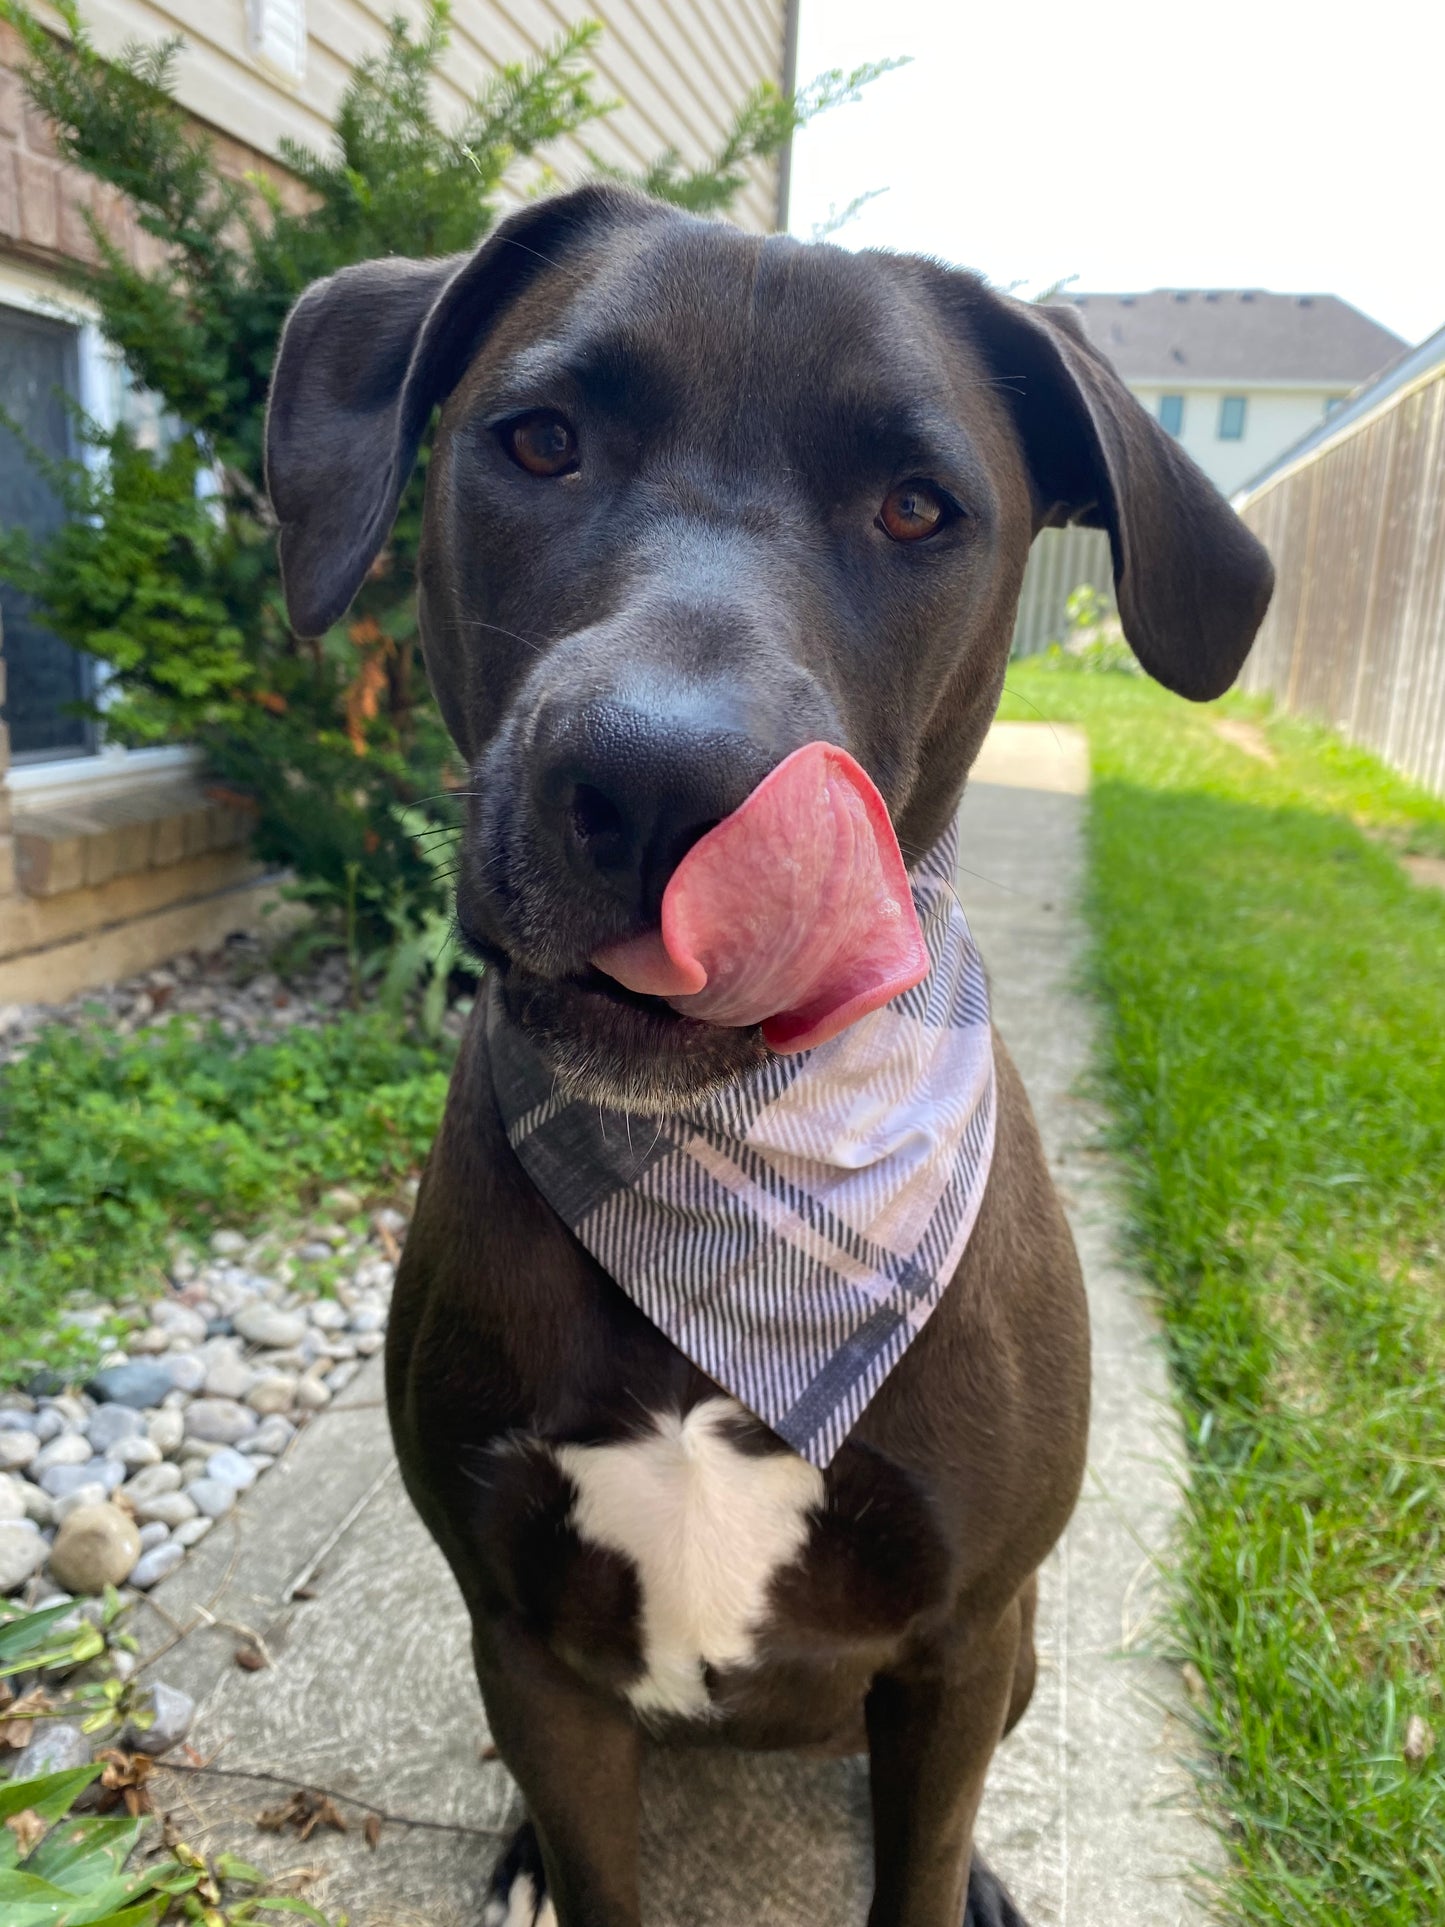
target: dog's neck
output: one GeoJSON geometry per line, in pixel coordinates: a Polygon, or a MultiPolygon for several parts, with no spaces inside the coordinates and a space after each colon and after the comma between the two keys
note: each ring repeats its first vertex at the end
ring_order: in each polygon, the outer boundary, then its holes
{"type": "Polygon", "coordinates": [[[814,1464],[827,1465],[862,1410],[929,1316],[958,1263],[982,1198],[991,1162],[996,1099],[985,974],[953,888],[956,826],[919,862],[910,879],[932,966],[924,981],[814,1051],[774,1059],[682,1111],[656,1116],[614,1110],[567,1095],[493,995],[488,1011],[492,1077],[510,1142],[537,1188],[598,1262],[689,1358],[814,1464]]]}

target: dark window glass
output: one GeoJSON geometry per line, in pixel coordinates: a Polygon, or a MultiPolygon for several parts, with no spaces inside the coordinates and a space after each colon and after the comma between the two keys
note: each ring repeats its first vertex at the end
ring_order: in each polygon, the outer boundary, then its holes
{"type": "MultiPolygon", "coordinates": [[[[9,725],[13,758],[32,760],[85,753],[95,748],[93,724],[72,712],[92,693],[92,662],[52,636],[35,618],[27,598],[0,581],[6,684],[5,715],[9,725]]],[[[77,330],[53,319],[0,306],[0,402],[34,445],[48,455],[62,459],[72,454],[72,427],[63,398],[77,386],[77,330]]],[[[22,439],[0,424],[0,526],[25,528],[41,542],[61,526],[65,512],[53,489],[37,469],[22,439]]]]}
{"type": "Polygon", "coordinates": [[[1226,396],[1221,399],[1218,430],[1218,439],[1239,440],[1244,438],[1246,414],[1246,397],[1226,396]]]}
{"type": "Polygon", "coordinates": [[[1184,399],[1182,395],[1174,394],[1165,394],[1160,397],[1158,415],[1161,426],[1171,435],[1177,437],[1182,433],[1184,410],[1184,399]]]}

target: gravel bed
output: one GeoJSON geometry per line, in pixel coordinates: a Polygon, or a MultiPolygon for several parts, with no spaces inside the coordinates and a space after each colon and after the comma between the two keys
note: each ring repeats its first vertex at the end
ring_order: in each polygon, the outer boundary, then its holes
{"type": "Polygon", "coordinates": [[[69,1319],[103,1345],[120,1320],[127,1326],[122,1346],[101,1350],[81,1389],[61,1389],[39,1377],[26,1390],[0,1392],[0,1591],[33,1606],[58,1595],[95,1595],[109,1585],[143,1592],[164,1578],[284,1453],[299,1427],[317,1418],[383,1343],[395,1266],[407,1227],[407,1212],[391,1204],[367,1214],[356,1195],[337,1188],[321,1201],[326,1213],[286,1240],[221,1229],[203,1255],[179,1249],[173,1255],[168,1293],[151,1304],[76,1310],[69,1319]]]}
{"type": "Polygon", "coordinates": [[[268,1042],[295,1028],[317,1028],[341,1012],[348,1002],[349,985],[345,959],[339,952],[329,952],[304,971],[288,971],[284,980],[270,966],[270,952],[259,938],[237,934],[215,951],[183,953],[166,965],[81,994],[61,1005],[23,1004],[0,1005],[0,1066],[22,1055],[42,1030],[53,1025],[75,1028],[93,1023],[115,1034],[127,1035],[181,1015],[218,1024],[223,1034],[240,1042],[268,1042]]]}

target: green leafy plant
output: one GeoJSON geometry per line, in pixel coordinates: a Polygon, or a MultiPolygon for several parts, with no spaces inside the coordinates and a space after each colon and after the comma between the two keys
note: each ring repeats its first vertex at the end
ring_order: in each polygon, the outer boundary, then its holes
{"type": "MultiPolygon", "coordinates": [[[[148,1864],[131,1865],[152,1826],[143,1792],[147,1763],[113,1750],[85,1766],[0,1782],[0,1920],[8,1927],[158,1927],[163,1921],[186,1919],[208,1927],[243,1927],[277,1914],[292,1914],[321,1927],[346,1927],[344,1915],[332,1924],[319,1909],[298,1896],[273,1892],[269,1875],[230,1854],[209,1861],[182,1843],[148,1864]],[[136,1812],[79,1812],[77,1806],[97,1784],[117,1803],[127,1789],[136,1812]]],[[[19,1672],[32,1676],[63,1675],[107,1653],[107,1635],[67,1604],[35,1613],[0,1607],[0,1682],[19,1672]]],[[[84,1713],[83,1726],[91,1734],[126,1719],[144,1727],[147,1717],[124,1682],[112,1675],[86,1684],[56,1701],[37,1688],[24,1700],[3,1707],[5,1721],[84,1713]]],[[[102,1621],[113,1645],[135,1643],[113,1629],[124,1608],[113,1590],[105,1598],[102,1621]]]]}
{"type": "Polygon", "coordinates": [[[372,1194],[389,1193],[423,1160],[442,1110],[450,1050],[380,1009],[344,1014],[320,1030],[294,1030],[276,1042],[239,1048],[218,1031],[177,1019],[130,1037],[95,1030],[50,1029],[0,1081],[0,1297],[7,1309],[0,1341],[0,1379],[21,1375],[30,1358],[68,1369],[76,1341],[65,1337],[64,1308],[77,1294],[117,1300],[163,1282],[163,1267],[176,1232],[201,1236],[220,1223],[298,1217],[328,1184],[350,1184],[372,1194]]]}
{"type": "MultiPolygon", "coordinates": [[[[517,167],[612,111],[588,63],[600,28],[584,20],[532,61],[500,68],[450,126],[439,122],[432,102],[449,44],[450,0],[429,0],[417,26],[393,19],[382,48],[356,66],[343,93],[327,153],[284,144],[285,172],[236,178],[174,99],[178,39],[128,46],[114,62],[96,51],[76,0],[56,0],[66,38],[56,38],[26,0],[0,0],[0,15],[23,39],[29,100],[53,123],[61,155],[128,200],[157,257],[138,267],[93,218],[98,264],[75,272],[135,385],[160,399],[172,427],[163,451],[144,449],[126,428],[85,427],[91,460],[50,468],[70,515],[59,537],[39,551],[17,532],[0,533],[0,573],[30,594],[54,633],[111,665],[104,721],[111,736],[134,744],[184,739],[200,746],[215,779],[255,802],[259,854],[286,866],[363,951],[400,944],[426,976],[415,942],[429,944],[449,901],[446,880],[426,854],[424,828],[448,823],[448,742],[424,688],[411,601],[426,457],[404,496],[393,536],[347,617],[318,642],[293,636],[282,607],[263,472],[264,405],[275,348],[287,309],[312,279],[383,253],[441,255],[474,247],[491,227],[517,167]]],[[[632,182],[647,192],[702,213],[725,210],[747,183],[749,166],[776,153],[810,116],[855,98],[883,65],[825,75],[790,100],[768,83],[749,92],[716,155],[696,169],[668,151],[632,182]]]]}

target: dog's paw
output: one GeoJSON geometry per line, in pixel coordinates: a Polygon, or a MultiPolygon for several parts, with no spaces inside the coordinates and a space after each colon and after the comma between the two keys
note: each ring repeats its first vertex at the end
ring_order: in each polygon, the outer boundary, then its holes
{"type": "Polygon", "coordinates": [[[546,1890],[545,1872],[534,1827],[529,1820],[519,1828],[494,1870],[482,1918],[482,1927],[557,1927],[555,1911],[546,1890]]]}
{"type": "Polygon", "coordinates": [[[1027,1922],[997,1878],[976,1853],[971,1862],[967,1902],[963,1927],[1029,1927],[1027,1922]]]}

